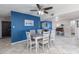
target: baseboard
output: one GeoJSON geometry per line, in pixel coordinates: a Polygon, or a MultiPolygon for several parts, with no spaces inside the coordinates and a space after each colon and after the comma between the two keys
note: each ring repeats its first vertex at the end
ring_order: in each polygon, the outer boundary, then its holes
{"type": "Polygon", "coordinates": [[[23,41],[20,41],[16,42],[10,44],[13,45],[25,42],[28,40],[21,40],[23,41]]]}

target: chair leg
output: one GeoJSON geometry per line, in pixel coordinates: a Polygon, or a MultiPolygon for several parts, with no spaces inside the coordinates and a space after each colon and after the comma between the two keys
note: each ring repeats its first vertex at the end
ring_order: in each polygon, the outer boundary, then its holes
{"type": "Polygon", "coordinates": [[[31,45],[31,39],[30,41],[30,51],[31,53],[32,45],[31,47],[32,43],[31,45]]]}
{"type": "Polygon", "coordinates": [[[28,43],[26,44],[27,46],[27,51],[28,49],[28,43]]]}
{"type": "Polygon", "coordinates": [[[48,44],[48,50],[49,48],[49,42],[48,44]]]}
{"type": "Polygon", "coordinates": [[[30,44],[28,40],[27,45],[27,52],[31,51],[30,50],[30,44]]]}
{"type": "Polygon", "coordinates": [[[28,41],[26,45],[27,46],[27,50],[28,52],[29,43],[28,45],[28,41]]]}
{"type": "Polygon", "coordinates": [[[43,52],[44,50],[44,43],[43,46],[42,45],[43,48],[43,52]]]}
{"type": "Polygon", "coordinates": [[[31,43],[30,45],[30,53],[32,49],[31,47],[31,43]]]}

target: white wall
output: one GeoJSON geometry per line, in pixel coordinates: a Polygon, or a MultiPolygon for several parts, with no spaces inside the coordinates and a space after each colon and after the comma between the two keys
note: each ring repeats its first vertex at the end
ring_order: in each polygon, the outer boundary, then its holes
{"type": "Polygon", "coordinates": [[[70,37],[71,35],[71,30],[70,21],[65,21],[64,29],[64,33],[66,37],[70,37]]]}
{"type": "Polygon", "coordinates": [[[0,38],[2,38],[2,22],[3,18],[0,18],[0,38]]]}
{"type": "Polygon", "coordinates": [[[1,19],[0,22],[0,38],[2,38],[2,28],[1,19]]]}
{"type": "Polygon", "coordinates": [[[79,19],[76,19],[76,24],[75,28],[76,38],[79,39],[79,27],[77,27],[77,21],[79,21],[79,19]]]}

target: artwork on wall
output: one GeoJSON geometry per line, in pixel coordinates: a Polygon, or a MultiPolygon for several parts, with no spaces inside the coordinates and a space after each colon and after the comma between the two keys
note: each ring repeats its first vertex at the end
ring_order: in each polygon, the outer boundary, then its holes
{"type": "Polygon", "coordinates": [[[41,24],[42,29],[52,29],[52,22],[50,21],[42,21],[41,24]]]}
{"type": "Polygon", "coordinates": [[[42,24],[42,28],[47,29],[47,23],[45,22],[43,23],[42,24]]]}
{"type": "Polygon", "coordinates": [[[33,20],[29,20],[25,19],[24,22],[24,26],[34,26],[34,21],[33,20]]]}

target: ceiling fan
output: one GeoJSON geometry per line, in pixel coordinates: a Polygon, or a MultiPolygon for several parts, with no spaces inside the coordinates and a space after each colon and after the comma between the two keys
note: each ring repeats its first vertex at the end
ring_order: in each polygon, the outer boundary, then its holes
{"type": "MultiPolygon", "coordinates": [[[[42,8],[43,7],[38,4],[36,4],[36,5],[38,9],[36,10],[29,10],[32,11],[37,12],[38,15],[47,14],[48,14],[47,10],[49,10],[53,8],[54,7],[50,7],[42,8]]],[[[53,15],[52,13],[51,15],[53,15]]]]}

